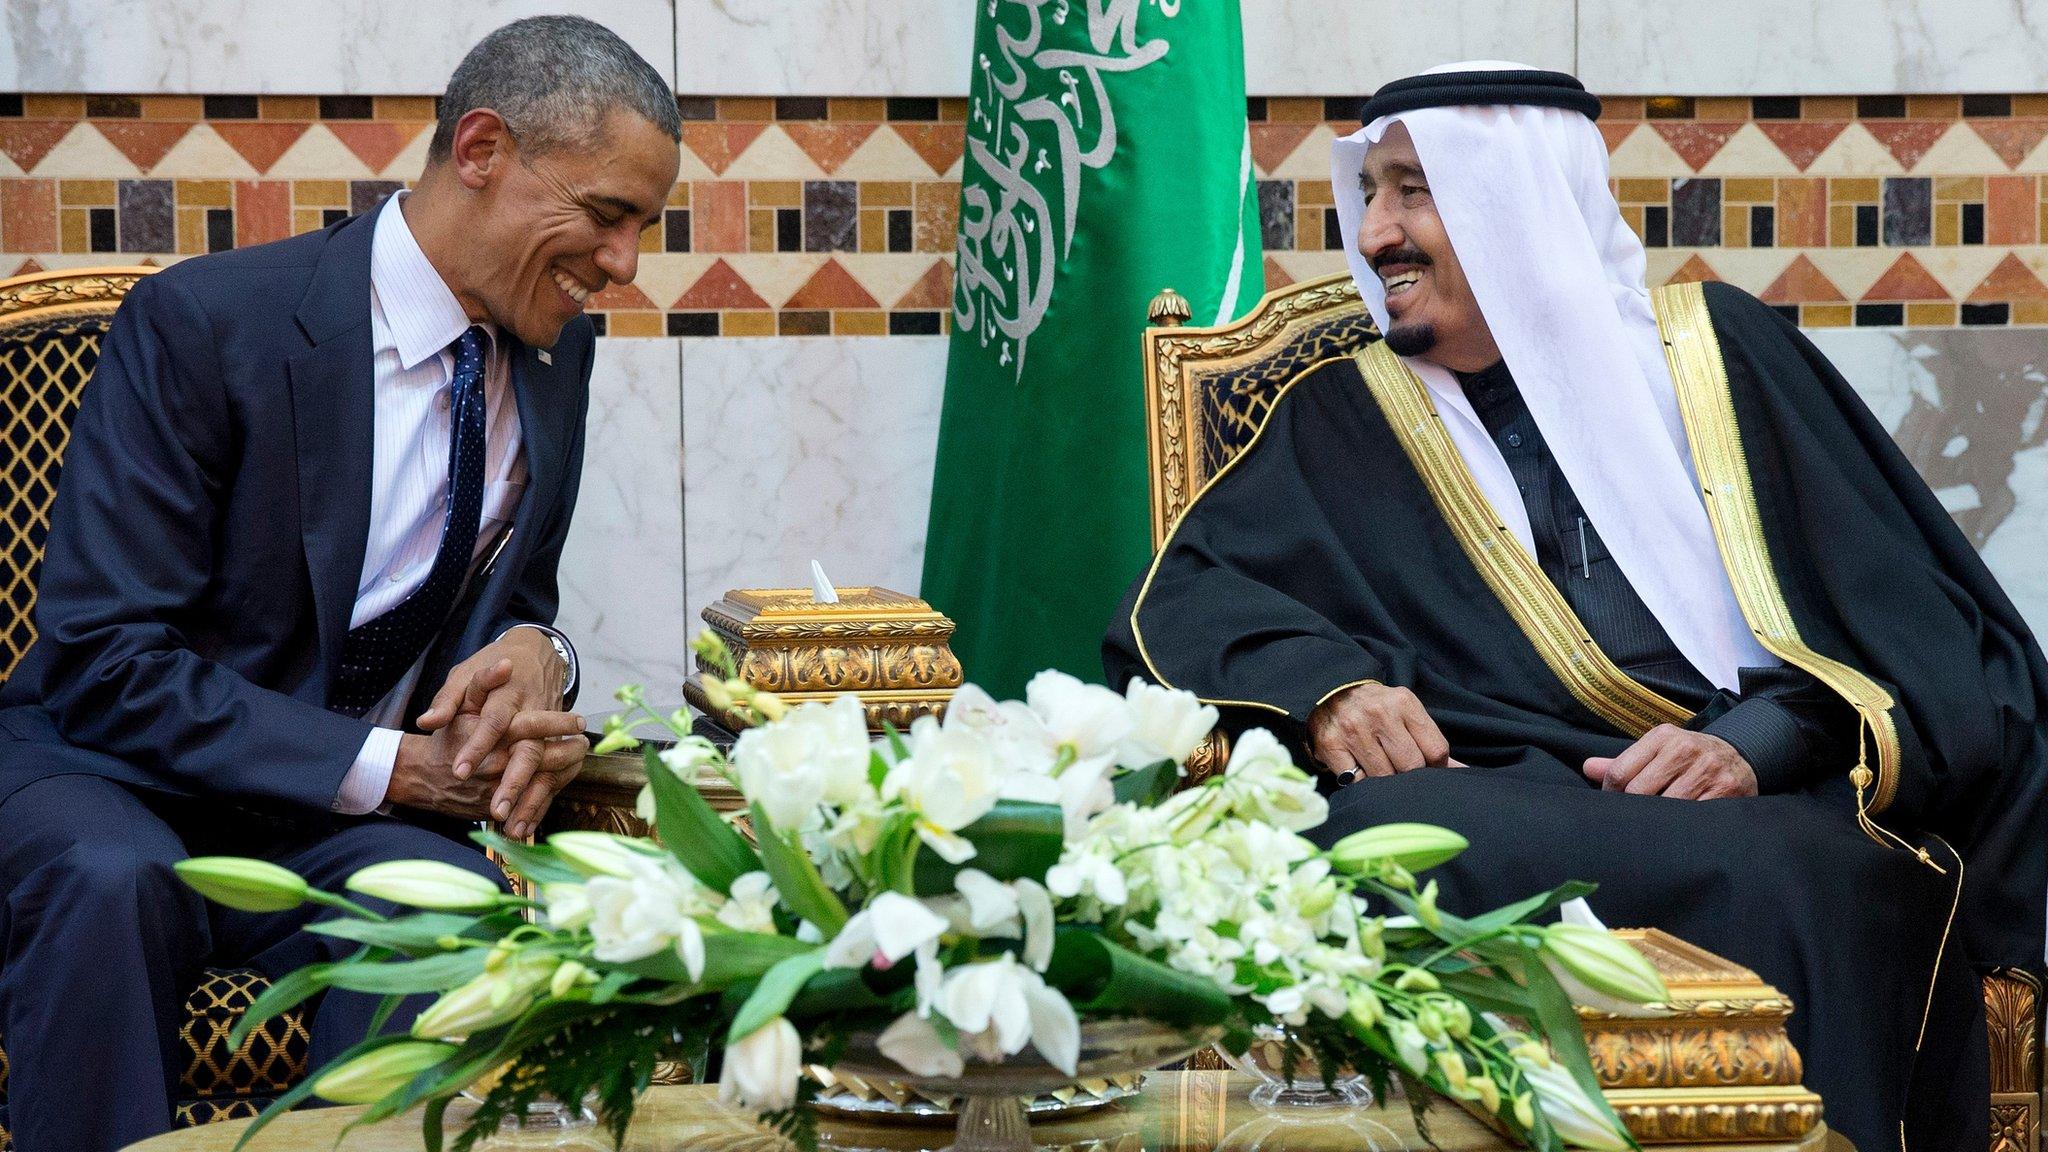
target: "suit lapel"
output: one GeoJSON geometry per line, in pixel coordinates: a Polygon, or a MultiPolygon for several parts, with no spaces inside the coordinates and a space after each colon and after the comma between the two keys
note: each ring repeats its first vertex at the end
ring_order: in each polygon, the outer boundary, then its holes
{"type": "MultiPolygon", "coordinates": [[[[514,340],[511,351],[511,378],[519,412],[521,435],[528,466],[527,486],[514,522],[516,533],[528,547],[540,530],[540,518],[552,507],[566,471],[566,453],[570,438],[566,422],[577,410],[563,394],[563,376],[551,362],[542,359],[536,351],[514,340]]],[[[516,541],[509,550],[521,551],[521,543],[516,541]]]]}
{"type": "Polygon", "coordinates": [[[352,613],[369,533],[375,412],[372,335],[370,317],[370,242],[374,232],[374,212],[343,225],[324,247],[310,287],[295,315],[312,348],[288,361],[298,479],[302,542],[312,584],[322,665],[331,684],[352,613]]]}

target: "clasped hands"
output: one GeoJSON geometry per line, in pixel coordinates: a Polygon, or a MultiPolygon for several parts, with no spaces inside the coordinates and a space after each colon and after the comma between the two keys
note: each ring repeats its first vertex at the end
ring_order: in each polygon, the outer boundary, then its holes
{"type": "MultiPolygon", "coordinates": [[[[1368,682],[1347,688],[1322,703],[1311,713],[1307,726],[1310,749],[1321,765],[1343,785],[1365,777],[1382,777],[1430,766],[1458,766],[1441,731],[1410,689],[1368,682]]],[[[1581,765],[1584,774],[1604,790],[1685,799],[1709,799],[1757,795],[1759,786],[1753,769],[1731,744],[1715,736],[1666,724],[1653,729],[1615,757],[1590,757],[1581,765]]]]}
{"type": "Polygon", "coordinates": [[[578,774],[589,745],[581,716],[561,709],[567,668],[544,633],[535,628],[516,628],[456,666],[416,724],[423,732],[403,736],[387,793],[388,802],[465,819],[497,819],[507,837],[522,839],[533,834],[556,794],[578,774]]]}

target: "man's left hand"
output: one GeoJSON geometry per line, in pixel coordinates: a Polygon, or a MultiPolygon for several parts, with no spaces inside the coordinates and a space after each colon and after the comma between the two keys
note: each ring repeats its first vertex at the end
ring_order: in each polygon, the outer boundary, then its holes
{"type": "Polygon", "coordinates": [[[1616,757],[1591,757],[1584,762],[1583,773],[1605,790],[1700,800],[1758,795],[1758,783],[1754,770],[1733,746],[1719,737],[1666,724],[1654,728],[1616,757]]]}
{"type": "MultiPolygon", "coordinates": [[[[467,778],[509,733],[514,718],[526,712],[551,712],[560,710],[568,670],[546,635],[538,628],[515,628],[453,668],[428,709],[417,719],[420,730],[434,733],[465,711],[479,717],[474,729],[456,754],[454,770],[457,778],[467,778]]],[[[516,798],[501,791],[492,808],[516,798]]],[[[512,782],[514,793],[525,781],[512,782]]]]}

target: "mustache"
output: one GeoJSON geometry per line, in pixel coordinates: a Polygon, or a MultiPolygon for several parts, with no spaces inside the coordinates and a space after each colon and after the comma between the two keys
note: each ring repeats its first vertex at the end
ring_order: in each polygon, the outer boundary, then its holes
{"type": "Polygon", "coordinates": [[[1390,264],[1407,264],[1419,266],[1427,266],[1434,262],[1423,251],[1414,247],[1403,247],[1379,254],[1371,259],[1371,266],[1375,272],[1390,264]]]}

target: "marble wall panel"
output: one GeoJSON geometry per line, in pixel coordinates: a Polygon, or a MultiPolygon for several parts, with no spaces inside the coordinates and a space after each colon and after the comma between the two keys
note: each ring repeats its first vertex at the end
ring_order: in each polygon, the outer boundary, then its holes
{"type": "MultiPolygon", "coordinates": [[[[677,85],[685,93],[861,96],[966,95],[975,5],[958,0],[830,0],[796,5],[780,0],[677,0],[677,85]]],[[[1276,95],[1359,95],[1392,78],[1449,60],[1503,57],[1567,71],[1574,65],[1573,0],[1461,0],[1419,6],[1410,0],[1241,0],[1246,30],[1246,72],[1249,92],[1276,95]]]]}
{"type": "Polygon", "coordinates": [[[2038,635],[2048,630],[2048,518],[2048,338],[2039,330],[1896,329],[1815,331],[1808,334],[1857,389],[1956,518],[2038,635]]]}
{"type": "Polygon", "coordinates": [[[1578,73],[1590,89],[1604,93],[1720,95],[1993,92],[2031,91],[2048,88],[2048,13],[2026,0],[1821,0],[1791,6],[1779,0],[1727,0],[1681,7],[1630,0],[1583,0],[1578,7],[1578,73]]]}
{"type": "Polygon", "coordinates": [[[576,512],[560,566],[560,627],[576,641],[582,668],[581,708],[590,713],[611,709],[613,691],[623,683],[642,683],[656,700],[678,700],[687,662],[683,565],[683,503],[679,342],[672,339],[611,338],[599,342],[592,379],[585,465],[576,512]]]}
{"type": "Polygon", "coordinates": [[[880,585],[911,594],[918,589],[948,342],[940,337],[776,338],[685,342],[682,350],[685,516],[688,616],[693,632],[704,607],[732,588],[807,586],[810,560],[818,559],[836,583],[880,585]]]}
{"type": "Polygon", "coordinates": [[[118,0],[0,0],[0,92],[95,93],[313,93],[414,95],[441,92],[456,63],[483,34],[522,16],[567,12],[589,16],[612,29],[671,80],[676,56],[674,14],[669,0],[469,0],[421,4],[412,0],[192,0],[147,4],[118,0]]]}

